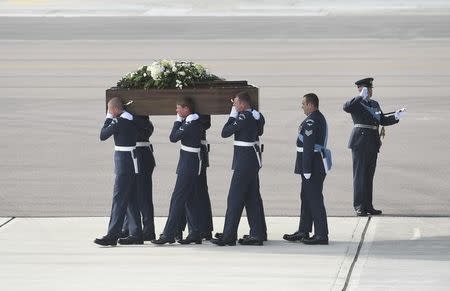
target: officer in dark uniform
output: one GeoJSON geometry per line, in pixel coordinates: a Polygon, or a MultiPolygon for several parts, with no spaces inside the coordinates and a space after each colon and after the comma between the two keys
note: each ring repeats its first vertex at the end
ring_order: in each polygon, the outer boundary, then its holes
{"type": "Polygon", "coordinates": [[[241,92],[236,95],[230,116],[222,131],[222,137],[226,138],[234,135],[234,154],[232,168],[234,170],[227,201],[227,208],[223,233],[220,238],[210,240],[214,243],[221,246],[228,245],[236,245],[238,227],[244,206],[247,206],[248,221],[252,230],[251,236],[240,243],[247,245],[263,245],[264,228],[261,217],[261,213],[258,207],[258,174],[261,164],[260,150],[257,142],[258,130],[258,123],[252,115],[250,95],[246,92],[241,92]]]}
{"type": "MultiPolygon", "coordinates": [[[[260,192],[259,173],[258,175],[258,183],[257,181],[258,189],[258,204],[257,208],[259,211],[259,215],[247,215],[247,219],[254,218],[258,218],[262,220],[260,222],[263,226],[263,240],[267,242],[267,228],[265,218],[263,203],[260,192]]],[[[259,111],[253,109],[252,114],[254,118],[257,122],[258,131],[258,135],[256,140],[258,144],[261,151],[260,153],[261,163],[262,161],[262,146],[260,142],[259,136],[262,136],[264,132],[265,119],[262,113],[258,112],[259,111]]],[[[250,235],[245,235],[240,239],[237,241],[242,244],[246,240],[250,237],[256,237],[255,229],[250,228],[250,235]]],[[[249,226],[258,225],[258,223],[248,221],[249,226]]],[[[223,234],[221,233],[216,233],[215,236],[217,238],[221,238],[223,234]]],[[[249,209],[247,205],[245,205],[246,213],[247,213],[253,209],[249,209]]]]}
{"type": "MultiPolygon", "coordinates": [[[[138,130],[136,146],[136,154],[139,172],[136,178],[137,192],[139,208],[142,220],[143,230],[143,241],[150,241],[155,239],[154,210],[152,195],[152,174],[155,167],[155,161],[153,153],[153,147],[150,142],[149,139],[155,129],[148,116],[134,116],[134,121],[137,125],[138,130]]],[[[122,232],[122,236],[128,237],[128,220],[126,215],[122,232]]],[[[118,243],[127,245],[128,239],[120,239],[118,243]]]]}
{"type": "Polygon", "coordinates": [[[323,183],[326,175],[326,171],[322,159],[321,150],[326,148],[327,132],[327,124],[324,116],[319,110],[319,100],[316,94],[310,93],[304,96],[302,102],[302,108],[307,118],[300,124],[297,140],[297,155],[295,167],[295,173],[301,175],[302,182],[300,198],[301,198],[301,206],[299,230],[292,234],[284,234],[283,239],[290,241],[301,241],[306,244],[328,244],[328,234],[327,217],[323,199],[323,183]],[[310,238],[309,234],[312,230],[313,223],[315,235],[310,238]]]}
{"type": "Polygon", "coordinates": [[[120,235],[128,205],[129,228],[130,234],[129,240],[134,244],[142,244],[142,231],[139,216],[139,210],[137,206],[136,183],[137,163],[135,155],[135,151],[137,136],[137,129],[132,115],[124,110],[122,102],[119,98],[113,98],[108,103],[108,112],[106,120],[100,134],[100,140],[103,141],[114,135],[115,149],[114,159],[115,165],[115,172],[116,176],[115,180],[111,213],[108,232],[104,237],[95,239],[94,243],[105,246],[115,246],[120,235]]]}
{"type": "MultiPolygon", "coordinates": [[[[211,204],[208,190],[207,179],[207,167],[209,167],[209,156],[210,146],[206,138],[206,132],[211,126],[211,115],[199,115],[199,121],[201,124],[201,155],[202,165],[200,174],[198,177],[198,181],[195,193],[196,205],[198,208],[194,210],[198,212],[200,225],[199,226],[202,239],[209,240],[212,238],[212,234],[213,226],[211,204]]],[[[178,235],[182,238],[182,234],[188,221],[186,215],[184,216],[179,229],[178,235]]],[[[192,228],[190,222],[188,227],[192,228]]]]}
{"type": "Polygon", "coordinates": [[[399,122],[399,118],[403,115],[404,109],[397,110],[394,114],[388,115],[383,114],[378,102],[371,99],[373,90],[373,78],[367,78],[355,82],[360,94],[347,102],[343,106],[344,111],[351,114],[354,123],[354,127],[349,142],[349,148],[352,149],[353,167],[353,186],[354,190],[353,201],[353,205],[357,216],[378,215],[383,212],[374,208],[373,203],[373,179],[376,167],[377,157],[381,144],[380,135],[378,130],[379,126],[386,126],[395,124],[399,122]]]}
{"type": "Polygon", "coordinates": [[[194,243],[201,244],[202,240],[199,229],[199,219],[197,211],[193,211],[198,207],[195,203],[195,193],[201,168],[201,158],[200,154],[201,136],[201,126],[198,115],[194,113],[194,104],[190,98],[183,98],[178,101],[177,106],[177,117],[170,135],[170,141],[174,143],[181,140],[181,146],[179,162],[177,168],[177,178],[175,188],[172,194],[170,205],[169,213],[163,234],[156,240],[152,240],[152,243],[159,244],[174,243],[176,234],[179,228],[184,212],[185,206],[187,216],[192,227],[188,236],[183,240],[179,240],[179,243],[184,244],[194,243]]]}

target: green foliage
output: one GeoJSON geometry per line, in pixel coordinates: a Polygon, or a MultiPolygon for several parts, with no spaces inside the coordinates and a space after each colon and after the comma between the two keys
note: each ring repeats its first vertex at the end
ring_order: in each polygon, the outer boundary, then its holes
{"type": "Polygon", "coordinates": [[[176,88],[181,89],[185,87],[192,87],[195,83],[213,81],[222,79],[215,75],[208,72],[203,66],[192,62],[182,61],[160,60],[154,62],[149,66],[143,66],[136,71],[129,73],[125,76],[117,83],[117,87],[121,88],[138,89],[155,89],[176,88]]]}

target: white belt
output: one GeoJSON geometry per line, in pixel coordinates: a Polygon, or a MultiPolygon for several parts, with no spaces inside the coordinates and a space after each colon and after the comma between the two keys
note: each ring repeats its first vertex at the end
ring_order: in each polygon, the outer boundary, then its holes
{"type": "Polygon", "coordinates": [[[250,142],[238,141],[234,141],[234,145],[236,146],[251,147],[252,147],[258,143],[254,142],[250,142]]]}
{"type": "MultiPolygon", "coordinates": [[[[303,147],[297,147],[297,152],[303,152],[303,147]]],[[[314,149],[314,152],[321,152],[318,150],[314,149]]]]}
{"type": "Polygon", "coordinates": [[[136,147],[150,147],[151,143],[150,145],[150,142],[136,142],[136,147]]]}
{"type": "Polygon", "coordinates": [[[262,167],[262,163],[260,155],[257,150],[255,146],[256,145],[258,145],[258,142],[250,142],[238,141],[234,141],[234,145],[236,146],[249,147],[253,147],[257,158],[260,169],[262,167]]]}
{"type": "Polygon", "coordinates": [[[208,141],[206,140],[201,140],[201,144],[204,145],[208,146],[206,145],[208,145],[208,141]]]}
{"type": "Polygon", "coordinates": [[[183,150],[189,152],[196,153],[200,153],[201,149],[199,148],[190,147],[183,145],[181,145],[181,150],[183,150]]]}
{"type": "Polygon", "coordinates": [[[378,130],[378,126],[369,125],[361,124],[355,124],[354,127],[357,128],[364,128],[369,129],[378,130]]]}
{"type": "Polygon", "coordinates": [[[198,175],[200,175],[201,171],[202,162],[201,155],[200,156],[201,149],[199,148],[190,147],[183,145],[181,145],[181,150],[183,150],[189,152],[196,153],[198,154],[199,164],[198,175]]]}
{"type": "Polygon", "coordinates": [[[134,146],[115,146],[115,149],[116,151],[129,152],[131,153],[131,155],[133,162],[135,173],[139,173],[138,168],[137,159],[135,155],[134,156],[134,151],[136,147],[134,146]]]}
{"type": "Polygon", "coordinates": [[[131,151],[135,150],[136,147],[134,146],[115,146],[115,150],[118,151],[126,151],[133,152],[131,151]]]}

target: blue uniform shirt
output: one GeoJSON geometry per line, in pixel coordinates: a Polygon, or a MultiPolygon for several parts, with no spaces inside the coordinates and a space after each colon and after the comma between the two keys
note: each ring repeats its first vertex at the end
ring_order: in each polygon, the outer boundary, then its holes
{"type": "Polygon", "coordinates": [[[314,145],[316,144],[324,146],[325,142],[327,126],[325,117],[323,115],[318,109],[309,115],[299,126],[299,133],[303,138],[303,143],[297,135],[296,146],[303,149],[302,153],[297,150],[297,154],[294,173],[298,174],[311,173],[325,173],[321,153],[314,150],[314,145]]]}
{"type": "MultiPolygon", "coordinates": [[[[230,117],[225,125],[224,125],[221,136],[225,138],[229,137],[234,134],[234,141],[252,142],[256,142],[258,137],[258,124],[250,111],[240,112],[237,118],[230,117]]],[[[232,167],[233,170],[244,171],[259,171],[260,168],[255,150],[255,148],[259,155],[259,146],[255,145],[255,147],[234,146],[234,153],[232,167]]]]}
{"type": "MultiPolygon", "coordinates": [[[[346,112],[351,114],[354,124],[360,124],[374,126],[386,126],[398,123],[394,116],[385,116],[382,111],[378,102],[374,100],[365,101],[361,96],[356,96],[344,104],[343,109],[346,112]]],[[[381,142],[378,130],[358,127],[354,127],[349,142],[348,147],[354,150],[360,149],[366,151],[373,151],[378,152],[381,146],[381,142]]]]}
{"type": "MultiPolygon", "coordinates": [[[[175,121],[171,132],[169,138],[171,142],[175,143],[181,141],[182,145],[194,148],[200,148],[201,142],[201,135],[202,127],[199,119],[188,122],[184,121],[175,121]]],[[[180,155],[179,162],[177,168],[177,174],[193,174],[197,175],[199,168],[199,154],[182,150],[180,150],[180,155]]]]}
{"type": "MultiPolygon", "coordinates": [[[[112,136],[114,137],[114,142],[116,146],[133,147],[136,145],[137,135],[137,129],[136,125],[133,121],[133,116],[127,112],[123,112],[118,118],[107,118],[101,130],[100,135],[100,140],[104,141],[105,140],[112,136]]],[[[135,171],[131,152],[115,151],[114,157],[115,167],[115,171],[116,175],[129,174],[135,174],[135,171]]]]}

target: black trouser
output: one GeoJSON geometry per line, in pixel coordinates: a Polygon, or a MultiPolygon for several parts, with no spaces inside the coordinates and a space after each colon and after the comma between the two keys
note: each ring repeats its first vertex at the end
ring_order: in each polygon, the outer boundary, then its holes
{"type": "MultiPolygon", "coordinates": [[[[144,236],[155,236],[154,215],[154,209],[152,195],[152,175],[153,169],[152,169],[146,173],[138,174],[136,176],[136,186],[137,192],[138,206],[140,213],[140,219],[142,219],[143,233],[144,236]]],[[[125,218],[122,231],[128,234],[128,214],[125,218]]]]}
{"type": "Polygon", "coordinates": [[[375,172],[378,153],[373,151],[356,150],[352,150],[353,166],[353,189],[354,187],[353,204],[355,210],[360,209],[363,211],[373,209],[373,180],[375,172]]]}
{"type": "Polygon", "coordinates": [[[263,203],[260,191],[260,189],[259,174],[257,183],[258,191],[257,190],[258,200],[257,207],[258,213],[254,215],[249,215],[248,212],[252,210],[249,210],[247,204],[245,207],[246,210],[248,223],[250,227],[250,232],[249,232],[251,236],[257,236],[257,231],[251,228],[252,225],[257,225],[261,224],[263,228],[263,235],[262,239],[267,237],[267,229],[264,210],[263,203]],[[261,220],[257,222],[250,221],[251,218],[256,218],[261,220]]]}
{"type": "Polygon", "coordinates": [[[232,241],[237,239],[237,233],[238,227],[244,206],[247,206],[247,214],[249,223],[251,223],[250,227],[254,233],[253,235],[259,239],[263,239],[264,231],[264,227],[262,223],[261,214],[258,204],[258,171],[237,171],[235,170],[233,174],[227,201],[227,207],[223,235],[223,241],[232,241]]]}
{"type": "Polygon", "coordinates": [[[301,210],[300,217],[299,232],[308,233],[312,231],[312,226],[314,223],[314,232],[316,236],[327,237],[328,235],[327,217],[324,203],[323,192],[323,184],[326,174],[313,173],[309,179],[305,179],[303,175],[301,175],[302,179],[301,194],[300,193],[301,203],[301,210]]]}
{"type": "Polygon", "coordinates": [[[121,232],[126,213],[129,219],[129,227],[130,235],[138,237],[142,237],[142,231],[137,200],[136,189],[136,174],[131,174],[129,175],[116,175],[113,193],[112,207],[108,230],[108,235],[113,236],[118,236],[121,232]]]}
{"type": "MultiPolygon", "coordinates": [[[[193,198],[196,201],[192,204],[196,207],[191,211],[195,211],[198,215],[199,219],[199,232],[205,234],[213,231],[213,226],[211,205],[208,188],[207,182],[206,167],[202,167],[201,173],[198,177],[198,182],[196,186],[195,195],[193,198]]],[[[191,232],[192,226],[190,221],[186,218],[186,214],[184,218],[181,220],[181,224],[179,226],[179,232],[184,231],[187,223],[191,232]]]]}
{"type": "Polygon", "coordinates": [[[172,194],[170,205],[169,213],[164,230],[164,235],[169,239],[173,239],[182,224],[182,220],[186,209],[186,214],[192,226],[192,232],[199,233],[199,218],[196,210],[198,206],[196,205],[195,192],[197,181],[197,177],[196,173],[179,173],[177,177],[175,188],[172,194]]]}

